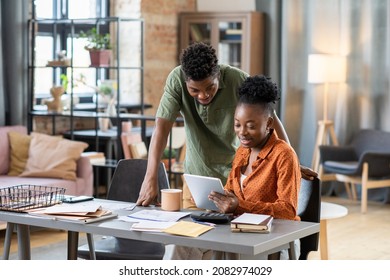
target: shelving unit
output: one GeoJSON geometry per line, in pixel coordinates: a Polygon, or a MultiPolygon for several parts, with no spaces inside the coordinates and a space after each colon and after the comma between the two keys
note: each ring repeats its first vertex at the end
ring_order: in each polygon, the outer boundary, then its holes
{"type": "MultiPolygon", "coordinates": [[[[95,131],[95,148],[99,149],[99,138],[98,118],[108,118],[116,124],[116,144],[118,151],[114,159],[122,158],[120,139],[122,121],[136,120],[141,122],[143,137],[146,137],[146,121],[153,117],[144,116],[145,109],[151,106],[144,103],[143,85],[144,67],[144,40],[143,36],[144,30],[144,24],[143,19],[110,17],[106,18],[72,19],[29,19],[29,38],[30,46],[28,64],[28,99],[29,103],[28,122],[29,131],[34,131],[34,119],[49,119],[52,125],[51,134],[66,134],[74,140],[76,130],[88,128],[95,131]],[[82,94],[76,92],[76,81],[80,72],[93,79],[88,82],[93,86],[97,86],[100,80],[115,80],[117,85],[116,108],[116,115],[112,116],[104,113],[104,106],[93,100],[91,104],[76,103],[77,98],[82,98],[82,94]],[[109,33],[113,52],[109,66],[101,67],[93,67],[80,55],[83,50],[88,57],[88,52],[83,49],[84,43],[79,36],[81,30],[87,30],[96,27],[99,33],[109,33]],[[69,97],[69,109],[62,112],[49,112],[37,102],[42,98],[49,98],[49,86],[42,91],[42,77],[51,77],[54,84],[59,82],[60,74],[67,74],[69,85],[67,93],[69,97]],[[52,40],[49,52],[37,57],[37,27],[38,23],[48,29],[55,39],[62,32],[67,32],[68,63],[64,65],[47,62],[56,60],[56,54],[66,47],[57,45],[57,40],[52,40]],[[65,119],[69,127],[58,128],[58,122],[65,119]],[[132,109],[136,109],[138,114],[129,113],[132,109]],[[87,123],[85,127],[76,123],[76,119],[79,123],[87,123]]],[[[98,101],[98,92],[90,93],[90,98],[98,101]]]]}
{"type": "Polygon", "coordinates": [[[210,44],[217,50],[219,62],[237,67],[252,75],[257,74],[262,74],[264,71],[264,44],[265,40],[264,25],[264,14],[259,12],[244,12],[228,13],[206,12],[187,12],[180,14],[180,50],[185,48],[194,41],[202,41],[210,44]]]}

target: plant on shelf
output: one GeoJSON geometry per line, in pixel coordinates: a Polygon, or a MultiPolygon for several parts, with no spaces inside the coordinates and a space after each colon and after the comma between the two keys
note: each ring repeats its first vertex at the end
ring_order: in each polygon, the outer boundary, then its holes
{"type": "Polygon", "coordinates": [[[111,49],[110,38],[110,34],[103,34],[98,32],[97,28],[94,27],[86,32],[80,30],[80,38],[87,38],[87,44],[83,47],[89,51],[90,56],[91,60],[91,67],[106,67],[110,66],[109,64],[112,50],[111,49]]]}
{"type": "Polygon", "coordinates": [[[98,86],[91,85],[87,83],[86,78],[84,74],[80,73],[80,77],[76,79],[76,82],[93,89],[94,90],[98,93],[97,99],[96,102],[107,105],[106,113],[111,116],[115,116],[116,114],[116,110],[115,106],[117,91],[117,82],[114,80],[102,80],[100,81],[98,86]]]}
{"type": "Polygon", "coordinates": [[[63,88],[65,93],[66,93],[68,86],[68,78],[66,74],[61,74],[60,76],[61,84],[62,88],[63,88]]]}

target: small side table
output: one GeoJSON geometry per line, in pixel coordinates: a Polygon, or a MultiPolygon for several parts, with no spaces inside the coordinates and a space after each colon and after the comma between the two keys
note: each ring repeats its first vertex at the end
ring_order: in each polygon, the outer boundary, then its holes
{"type": "Polygon", "coordinates": [[[327,230],[327,220],[331,219],[340,218],[346,216],[348,213],[348,209],[344,206],[332,203],[325,202],[321,202],[321,206],[320,229],[320,247],[321,259],[324,260],[328,260],[328,253],[327,230]]]}

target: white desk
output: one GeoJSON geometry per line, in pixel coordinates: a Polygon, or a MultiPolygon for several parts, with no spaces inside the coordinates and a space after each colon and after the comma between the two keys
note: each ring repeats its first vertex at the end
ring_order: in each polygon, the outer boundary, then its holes
{"type": "MultiPolygon", "coordinates": [[[[209,249],[219,251],[238,253],[241,258],[244,258],[264,253],[270,253],[280,249],[286,248],[287,245],[297,239],[319,232],[320,228],[319,224],[315,223],[303,222],[284,220],[275,220],[273,228],[271,233],[267,234],[232,233],[229,224],[223,225],[219,225],[214,229],[207,232],[196,238],[172,235],[163,233],[130,231],[131,223],[123,222],[117,219],[113,219],[89,224],[82,224],[73,222],[56,220],[33,216],[26,214],[0,211],[0,220],[6,221],[17,226],[18,240],[18,254],[20,259],[31,259],[29,232],[29,226],[36,226],[64,230],[68,231],[68,259],[77,259],[78,236],[80,232],[124,238],[179,245],[209,249]]],[[[122,215],[130,214],[130,211],[119,210],[117,214],[122,215]]],[[[137,207],[134,211],[138,211],[146,208],[142,207],[137,207]]],[[[6,251],[6,243],[4,246],[6,251]]]]}
{"type": "Polygon", "coordinates": [[[320,247],[321,259],[324,260],[328,260],[328,253],[327,230],[327,220],[331,219],[340,218],[347,215],[348,213],[348,209],[344,206],[332,203],[325,202],[321,202],[321,207],[320,230],[320,247]]]}

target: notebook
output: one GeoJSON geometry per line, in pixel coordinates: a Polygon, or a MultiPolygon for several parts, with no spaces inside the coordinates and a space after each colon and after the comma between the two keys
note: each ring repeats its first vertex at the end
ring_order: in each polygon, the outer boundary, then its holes
{"type": "Polygon", "coordinates": [[[220,179],[218,178],[203,176],[188,174],[183,174],[184,177],[195,203],[198,208],[206,209],[216,211],[218,211],[218,209],[213,202],[208,199],[208,196],[212,190],[213,191],[218,192],[223,194],[224,192],[223,185],[220,179]]]}

